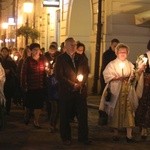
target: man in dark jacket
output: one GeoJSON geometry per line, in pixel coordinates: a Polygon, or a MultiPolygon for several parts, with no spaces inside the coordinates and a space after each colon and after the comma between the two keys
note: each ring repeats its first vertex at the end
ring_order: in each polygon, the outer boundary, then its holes
{"type": "Polygon", "coordinates": [[[119,40],[117,39],[113,39],[111,40],[111,44],[109,48],[109,49],[104,52],[102,58],[102,65],[100,75],[100,84],[101,88],[100,91],[100,95],[102,95],[104,89],[106,84],[105,83],[103,75],[103,72],[108,63],[116,58],[115,49],[115,48],[119,42],[119,40]]]}
{"type": "Polygon", "coordinates": [[[59,88],[60,106],[60,132],[62,140],[65,145],[70,145],[71,143],[71,135],[70,118],[72,114],[72,111],[76,111],[77,118],[78,122],[78,140],[79,142],[83,142],[84,144],[88,144],[90,143],[88,139],[88,130],[87,113],[87,109],[86,96],[87,96],[86,92],[87,92],[86,88],[86,84],[88,76],[88,65],[82,55],[75,53],[76,49],[76,44],[74,39],[72,38],[68,38],[65,40],[65,44],[66,52],[61,55],[57,57],[57,59],[55,67],[55,74],[59,84],[59,88]],[[78,78],[80,75],[80,79],[78,78]]]}

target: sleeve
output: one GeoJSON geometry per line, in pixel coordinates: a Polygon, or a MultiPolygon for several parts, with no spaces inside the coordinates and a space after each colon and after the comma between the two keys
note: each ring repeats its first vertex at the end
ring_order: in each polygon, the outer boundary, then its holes
{"type": "Polygon", "coordinates": [[[116,77],[116,75],[114,71],[115,70],[113,64],[113,62],[110,62],[106,67],[103,72],[105,83],[109,83],[112,79],[116,77]]]}

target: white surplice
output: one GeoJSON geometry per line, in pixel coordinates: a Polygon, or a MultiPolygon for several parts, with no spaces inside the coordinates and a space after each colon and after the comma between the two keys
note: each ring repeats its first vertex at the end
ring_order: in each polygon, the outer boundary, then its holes
{"type": "MultiPolygon", "coordinates": [[[[129,78],[133,73],[133,71],[134,65],[129,61],[128,60],[122,61],[120,59],[116,58],[116,59],[110,62],[106,67],[103,73],[105,81],[107,84],[103,92],[100,103],[99,107],[99,111],[100,110],[106,111],[108,115],[112,116],[113,114],[114,109],[116,105],[120,92],[122,84],[122,81],[120,80],[111,80],[117,77],[125,77],[129,78]],[[105,94],[108,87],[108,85],[112,94],[111,99],[109,102],[105,101],[105,94]],[[125,64],[123,70],[120,67],[120,63],[124,63],[125,64]]],[[[131,89],[134,93],[134,100],[133,104],[137,105],[137,98],[135,94],[136,94],[134,89],[132,87],[131,89]]],[[[131,94],[128,96],[132,96],[131,92],[128,92],[131,94]]],[[[133,98],[129,97],[127,98],[131,99],[133,98]]],[[[135,107],[137,107],[136,105],[135,107]]]]}

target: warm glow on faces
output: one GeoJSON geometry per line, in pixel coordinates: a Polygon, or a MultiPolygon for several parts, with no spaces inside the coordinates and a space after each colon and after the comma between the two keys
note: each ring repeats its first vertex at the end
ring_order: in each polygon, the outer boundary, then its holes
{"type": "Polygon", "coordinates": [[[65,45],[66,51],[71,55],[75,53],[76,51],[76,42],[74,41],[68,41],[65,45]]]}
{"type": "Polygon", "coordinates": [[[128,54],[128,50],[125,48],[120,48],[117,52],[117,58],[118,58],[123,61],[126,60],[128,54]]]}
{"type": "Polygon", "coordinates": [[[85,47],[81,46],[77,48],[77,53],[79,54],[83,54],[84,50],[84,48],[85,47]]]}

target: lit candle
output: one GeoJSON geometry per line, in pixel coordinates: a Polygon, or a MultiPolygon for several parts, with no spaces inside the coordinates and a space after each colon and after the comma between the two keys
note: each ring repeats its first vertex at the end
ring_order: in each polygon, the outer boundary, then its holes
{"type": "Polygon", "coordinates": [[[47,66],[49,65],[47,61],[45,64],[45,67],[49,67],[47,66]]]}
{"type": "Polygon", "coordinates": [[[10,54],[10,57],[13,58],[15,56],[12,54],[10,54]]]}
{"type": "Polygon", "coordinates": [[[81,74],[77,75],[77,80],[80,82],[84,81],[83,80],[83,76],[84,75],[81,74]]]}
{"type": "Polygon", "coordinates": [[[18,56],[14,56],[13,58],[15,62],[16,61],[18,60],[18,56]]]}
{"type": "Polygon", "coordinates": [[[148,58],[144,57],[143,58],[143,63],[146,65],[148,58]]]}
{"type": "Polygon", "coordinates": [[[52,61],[51,59],[50,64],[53,64],[53,60],[52,61]]]}
{"type": "Polygon", "coordinates": [[[45,70],[50,70],[48,68],[49,64],[47,61],[45,64],[45,70]]]}
{"type": "Polygon", "coordinates": [[[121,62],[119,65],[122,71],[122,76],[124,76],[123,69],[125,67],[125,63],[121,62]]]}

